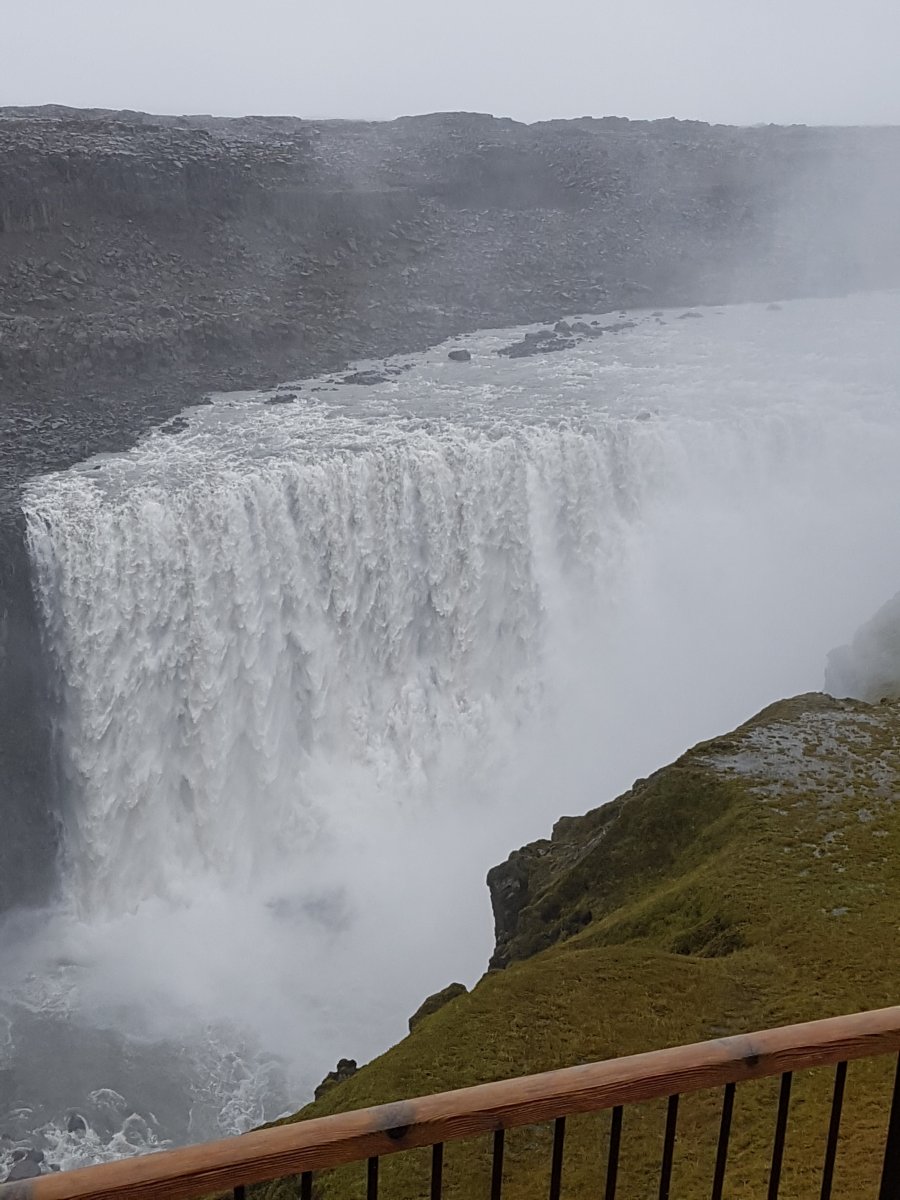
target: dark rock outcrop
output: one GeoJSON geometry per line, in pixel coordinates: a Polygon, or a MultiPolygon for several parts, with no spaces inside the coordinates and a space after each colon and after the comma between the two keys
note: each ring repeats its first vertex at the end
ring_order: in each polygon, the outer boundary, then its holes
{"type": "Polygon", "coordinates": [[[49,706],[49,675],[45,667],[21,514],[14,514],[0,524],[0,911],[13,907],[40,904],[49,898],[53,886],[57,851],[57,825],[54,813],[53,761],[49,706]]]}
{"type": "Polygon", "coordinates": [[[617,808],[625,801],[625,797],[581,818],[561,818],[554,827],[550,839],[541,839],[513,852],[505,862],[494,867],[488,872],[487,881],[495,923],[495,949],[489,963],[490,970],[504,969],[513,960],[528,957],[577,931],[592,920],[592,912],[582,904],[575,904],[570,910],[551,894],[555,881],[595,847],[617,815],[617,808]]]}
{"type": "Polygon", "coordinates": [[[330,1089],[355,1075],[358,1070],[357,1061],[350,1059],[340,1059],[334,1071],[329,1072],[315,1090],[314,1095],[315,1100],[321,1099],[330,1089]]]}
{"type": "Polygon", "coordinates": [[[410,1032],[423,1020],[460,996],[469,994],[466,986],[455,981],[427,998],[409,1019],[409,1028],[410,1032]]]}
{"type": "Polygon", "coordinates": [[[7,1174],[5,1183],[13,1183],[39,1177],[44,1173],[42,1167],[45,1157],[42,1151],[34,1149],[18,1149],[12,1153],[12,1164],[7,1174]]]}

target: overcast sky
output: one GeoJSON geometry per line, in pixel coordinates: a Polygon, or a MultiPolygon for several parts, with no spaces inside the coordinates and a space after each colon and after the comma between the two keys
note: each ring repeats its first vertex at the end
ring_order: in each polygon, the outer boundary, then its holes
{"type": "Polygon", "coordinates": [[[0,0],[0,105],[52,103],[168,112],[287,113],[303,116],[389,118],[405,113],[466,109],[532,120],[558,116],[619,114],[635,118],[674,116],[726,122],[900,123],[900,0],[525,0],[152,0],[0,0]]]}

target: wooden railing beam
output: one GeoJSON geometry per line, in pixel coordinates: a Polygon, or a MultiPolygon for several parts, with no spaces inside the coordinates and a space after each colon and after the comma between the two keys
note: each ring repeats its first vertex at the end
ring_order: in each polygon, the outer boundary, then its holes
{"type": "Polygon", "coordinates": [[[160,1200],[193,1200],[218,1191],[468,1137],[500,1129],[547,1122],[557,1118],[871,1056],[900,1051],[900,1006],[588,1064],[276,1127],[212,1143],[138,1157],[0,1187],[0,1200],[160,1200]]]}

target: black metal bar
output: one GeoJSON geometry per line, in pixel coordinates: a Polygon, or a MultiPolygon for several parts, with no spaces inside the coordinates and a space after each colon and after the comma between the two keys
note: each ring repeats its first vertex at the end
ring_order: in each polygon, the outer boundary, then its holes
{"type": "Polygon", "coordinates": [[[367,1200],[377,1200],[378,1194],[378,1184],[379,1162],[378,1157],[369,1157],[367,1165],[367,1187],[366,1194],[367,1200]]]}
{"type": "Polygon", "coordinates": [[[604,1200],[615,1200],[617,1185],[617,1181],[623,1112],[623,1106],[616,1106],[612,1111],[608,1157],[605,1194],[604,1200]]]}
{"type": "Polygon", "coordinates": [[[722,1200],[728,1153],[736,1085],[732,1082],[726,1085],[724,1091],[717,1151],[711,1200],[722,1200]]]}
{"type": "Polygon", "coordinates": [[[306,1172],[301,1175],[300,1186],[300,1200],[312,1200],[312,1190],[313,1176],[312,1172],[306,1172]]]}
{"type": "Polygon", "coordinates": [[[878,1200],[900,1200],[900,1055],[898,1060],[891,1106],[882,1175],[878,1200]]]}
{"type": "Polygon", "coordinates": [[[233,1188],[233,1200],[245,1200],[245,1185],[240,1185],[233,1188]]]}
{"type": "Polygon", "coordinates": [[[676,1094],[669,1097],[668,1103],[659,1191],[659,1200],[669,1200],[674,1151],[676,1137],[679,1096],[676,1094]]]}
{"type": "Polygon", "coordinates": [[[503,1129],[494,1131],[493,1144],[491,1194],[491,1200],[501,1200],[505,1134],[503,1129]]]}
{"type": "Polygon", "coordinates": [[[779,1095],[779,1099],[768,1192],[768,1200],[777,1200],[779,1192],[789,1108],[792,1079],[792,1072],[786,1072],[782,1075],[779,1095]]]}
{"type": "Polygon", "coordinates": [[[430,1200],[441,1200],[442,1192],[444,1143],[437,1143],[433,1146],[432,1155],[432,1165],[430,1195],[430,1200]]]}
{"type": "Polygon", "coordinates": [[[563,1164],[566,1121],[564,1117],[559,1117],[554,1124],[554,1135],[549,1194],[549,1200],[560,1200],[563,1164]]]}
{"type": "Polygon", "coordinates": [[[831,1111],[823,1172],[820,1200],[830,1200],[832,1189],[835,1164],[847,1070],[847,1062],[839,1062],[836,1068],[831,1111]]]}

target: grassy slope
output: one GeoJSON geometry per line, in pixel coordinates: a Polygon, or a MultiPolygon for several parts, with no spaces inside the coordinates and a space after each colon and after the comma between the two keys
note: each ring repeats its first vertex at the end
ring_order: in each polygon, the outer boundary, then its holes
{"type": "MultiPolygon", "coordinates": [[[[544,890],[520,916],[508,969],[487,974],[473,990],[422,1021],[410,1036],[297,1116],[302,1118],[673,1044],[898,1002],[900,971],[896,956],[900,894],[900,704],[866,705],[809,695],[775,705],[732,734],[697,747],[602,811],[560,824],[557,859],[549,854],[535,876],[544,890]],[[586,919],[591,918],[573,937],[559,934],[586,919]],[[547,940],[550,947],[523,958],[547,940]]],[[[874,1195],[884,1130],[891,1063],[854,1065],[850,1072],[835,1195],[874,1195]]],[[[739,1088],[727,1185],[729,1198],[764,1195],[777,1081],[762,1081],[739,1088]]],[[[783,1195],[816,1196],[830,1093],[830,1074],[820,1070],[796,1078],[783,1195]]],[[[720,1098],[703,1094],[682,1101],[673,1195],[708,1196],[720,1098]]],[[[665,1109],[655,1103],[626,1109],[620,1198],[654,1195],[665,1109]]],[[[564,1195],[598,1195],[609,1121],[605,1113],[569,1122],[564,1195]]],[[[547,1194],[550,1129],[529,1128],[509,1133],[504,1196],[527,1198],[547,1194]]],[[[447,1149],[445,1194],[453,1198],[487,1195],[489,1173],[485,1141],[447,1149]]],[[[427,1156],[415,1151],[383,1161],[384,1195],[427,1195],[427,1156]]],[[[322,1177],[316,1191],[323,1197],[362,1197],[364,1169],[353,1167],[322,1177]]],[[[282,1184],[259,1190],[272,1200],[292,1194],[282,1184]]]]}

